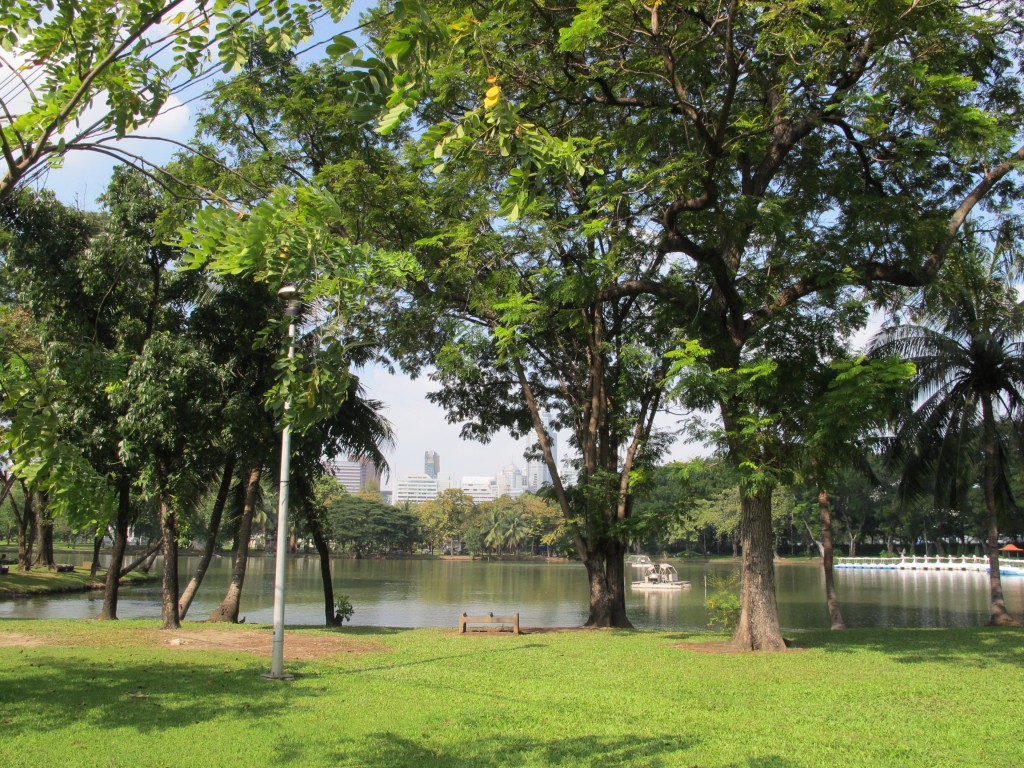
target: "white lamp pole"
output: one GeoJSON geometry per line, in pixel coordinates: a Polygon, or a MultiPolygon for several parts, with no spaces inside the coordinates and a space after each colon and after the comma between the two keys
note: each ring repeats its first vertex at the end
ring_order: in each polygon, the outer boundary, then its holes
{"type": "MultiPolygon", "coordinates": [[[[279,497],[273,618],[272,668],[270,673],[263,676],[269,679],[289,680],[294,678],[283,670],[285,592],[286,566],[288,550],[288,522],[291,430],[286,418],[282,431],[281,458],[279,481],[279,497]]],[[[300,308],[296,286],[286,285],[279,290],[278,294],[288,300],[286,314],[289,319],[288,336],[288,359],[294,358],[294,332],[295,320],[300,308]]],[[[284,408],[287,413],[290,407],[290,399],[285,402],[284,408]]]]}

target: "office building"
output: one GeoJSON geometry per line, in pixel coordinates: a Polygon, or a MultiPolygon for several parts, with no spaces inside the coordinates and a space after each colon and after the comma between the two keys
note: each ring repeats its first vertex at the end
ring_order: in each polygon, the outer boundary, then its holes
{"type": "Polygon", "coordinates": [[[425,451],[424,468],[424,473],[436,480],[440,471],[440,461],[439,454],[434,451],[425,451]]]}

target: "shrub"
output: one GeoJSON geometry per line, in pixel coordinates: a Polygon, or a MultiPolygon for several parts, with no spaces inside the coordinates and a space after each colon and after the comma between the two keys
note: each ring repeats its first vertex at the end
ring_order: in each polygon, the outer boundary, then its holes
{"type": "Polygon", "coordinates": [[[741,607],[740,597],[738,592],[740,584],[738,575],[734,574],[727,576],[714,575],[709,578],[710,591],[704,603],[709,614],[708,619],[709,625],[724,631],[732,631],[738,624],[741,607]]]}
{"type": "Polygon", "coordinates": [[[343,625],[345,621],[350,621],[354,611],[351,601],[347,595],[338,595],[335,601],[335,619],[339,625],[343,625]]]}

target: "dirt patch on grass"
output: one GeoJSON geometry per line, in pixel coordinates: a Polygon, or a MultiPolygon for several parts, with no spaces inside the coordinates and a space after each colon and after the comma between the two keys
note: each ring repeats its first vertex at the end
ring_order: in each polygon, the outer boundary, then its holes
{"type": "MultiPolygon", "coordinates": [[[[697,653],[727,655],[741,655],[755,653],[764,653],[760,651],[757,652],[745,649],[738,649],[732,646],[726,641],[711,641],[709,642],[687,642],[676,644],[672,647],[682,650],[688,650],[697,653]]],[[[786,652],[798,652],[805,649],[788,646],[786,652]]]]}
{"type": "MultiPolygon", "coordinates": [[[[28,634],[15,632],[0,632],[0,647],[39,647],[59,645],[85,647],[146,645],[186,651],[220,651],[270,657],[272,647],[272,632],[270,628],[266,630],[203,628],[168,631],[155,629],[147,629],[97,633],[86,631],[58,636],[28,634]]],[[[386,647],[374,641],[339,633],[288,630],[285,635],[284,654],[286,660],[305,661],[346,654],[386,653],[386,647]]]]}
{"type": "Polygon", "coordinates": [[[19,633],[5,632],[0,634],[0,647],[38,647],[46,644],[43,638],[19,633]]]}
{"type": "MultiPolygon", "coordinates": [[[[239,652],[270,657],[272,649],[272,631],[201,629],[203,630],[153,631],[152,640],[169,648],[190,651],[216,651],[239,652]]],[[[285,633],[284,656],[286,660],[309,660],[343,654],[360,654],[381,652],[385,650],[380,644],[341,634],[292,632],[285,633]]]]}

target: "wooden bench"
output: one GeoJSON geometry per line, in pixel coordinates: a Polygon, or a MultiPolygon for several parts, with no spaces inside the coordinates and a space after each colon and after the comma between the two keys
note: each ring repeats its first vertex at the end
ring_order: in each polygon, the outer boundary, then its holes
{"type": "Polygon", "coordinates": [[[477,617],[470,617],[467,613],[463,613],[459,618],[459,633],[465,633],[468,624],[498,624],[511,626],[514,634],[520,635],[519,613],[515,613],[510,617],[496,617],[493,613],[489,613],[485,616],[477,617]]]}
{"type": "Polygon", "coordinates": [[[57,573],[69,573],[75,571],[75,566],[70,564],[55,564],[55,568],[57,573]]]}

